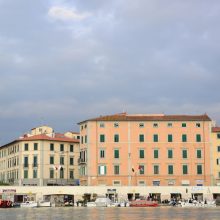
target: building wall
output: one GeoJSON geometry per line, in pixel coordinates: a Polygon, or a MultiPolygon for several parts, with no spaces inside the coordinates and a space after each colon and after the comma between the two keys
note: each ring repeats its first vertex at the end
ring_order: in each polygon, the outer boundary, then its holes
{"type": "Polygon", "coordinates": [[[220,128],[219,131],[212,132],[212,146],[213,158],[212,162],[213,170],[214,182],[213,180],[214,185],[220,185],[220,128]]]}
{"type": "Polygon", "coordinates": [[[0,182],[8,183],[12,185],[36,185],[41,186],[49,184],[54,185],[78,184],[79,174],[78,166],[79,150],[79,145],[78,141],[75,141],[76,139],[68,141],[56,140],[51,137],[47,140],[43,139],[30,140],[33,136],[29,138],[28,137],[14,141],[0,148],[0,182]],[[50,157],[54,157],[54,162],[55,163],[51,164],[50,157]],[[61,158],[62,156],[65,164],[61,164],[61,158]],[[70,164],[70,158],[73,158],[73,164],[70,164]],[[70,177],[70,171],[73,171],[73,175],[74,176],[70,177]],[[53,151],[50,147],[52,143],[54,147],[53,151]],[[53,177],[50,176],[50,172],[54,172],[53,177]],[[71,145],[73,145],[73,152],[71,152],[71,145]],[[34,163],[34,157],[37,157],[36,161],[34,163]],[[60,176],[60,172],[63,172],[63,176],[60,176]],[[64,147],[61,150],[61,144],[64,147]],[[27,159],[25,163],[25,158],[29,158],[27,159]]]}
{"type": "Polygon", "coordinates": [[[81,176],[81,181],[82,185],[113,185],[116,180],[121,186],[137,185],[144,184],[142,185],[152,186],[154,181],[160,181],[160,185],[164,186],[169,185],[180,185],[184,184],[195,185],[211,185],[210,148],[211,144],[210,139],[210,121],[120,121],[86,121],[80,125],[80,130],[81,138],[87,136],[87,143],[84,142],[80,144],[80,150],[87,150],[87,163],[82,165],[87,167],[87,175],[81,176]],[[98,175],[98,167],[104,164],[107,168],[107,175],[98,175]],[[120,175],[114,175],[114,165],[120,165],[120,175]],[[168,149],[173,149],[173,158],[169,159],[167,154],[168,149]],[[159,174],[154,174],[153,169],[154,164],[159,166],[159,174]],[[182,166],[188,165],[188,174],[183,175],[182,166]],[[202,174],[197,175],[197,165],[202,165],[202,174]],[[119,149],[119,159],[114,158],[114,150],[119,149]],[[173,174],[168,174],[168,165],[173,165],[173,174]],[[182,153],[183,150],[187,150],[187,158],[183,160],[182,153]],[[100,142],[99,138],[101,134],[105,135],[105,142],[100,142]],[[114,135],[119,133],[119,142],[114,142],[114,135]],[[182,134],[187,134],[187,142],[182,142],[182,134]],[[105,150],[105,157],[100,159],[100,150],[105,150]],[[144,150],[144,158],[139,158],[139,150],[144,150]],[[168,143],[168,134],[172,134],[173,141],[168,143]],[[154,134],[158,134],[158,142],[154,142],[153,137],[154,134]],[[154,150],[158,150],[159,154],[158,158],[154,158],[154,150]],[[201,142],[196,141],[196,134],[201,135],[201,142]],[[139,137],[140,133],[144,135],[144,141],[140,142],[139,137]],[[197,158],[197,150],[201,150],[201,158],[197,158]],[[144,174],[140,174],[140,166],[144,166],[144,174]],[[158,128],[153,126],[154,122],[158,124],[158,128]],[[104,127],[100,127],[100,123],[104,123],[104,127]],[[139,127],[140,123],[144,124],[144,127],[139,127]],[[172,127],[168,127],[168,123],[172,123],[172,127]],[[186,127],[182,127],[182,123],[186,123],[186,127]],[[195,126],[199,123],[200,127],[195,126]],[[117,122],[118,126],[114,127],[117,122]]]}

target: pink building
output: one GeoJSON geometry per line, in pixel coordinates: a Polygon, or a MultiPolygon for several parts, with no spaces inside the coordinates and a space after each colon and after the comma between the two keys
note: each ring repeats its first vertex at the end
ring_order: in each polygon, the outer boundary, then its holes
{"type": "Polygon", "coordinates": [[[211,119],[206,115],[166,115],[162,114],[154,115],[141,115],[143,114],[131,115],[124,113],[107,116],[99,116],[101,117],[86,120],[79,123],[81,140],[80,147],[80,158],[78,162],[80,167],[80,185],[98,185],[121,186],[143,185],[150,186],[156,185],[167,186],[210,185],[211,183],[211,168],[210,163],[211,159],[211,138],[211,119]]]}

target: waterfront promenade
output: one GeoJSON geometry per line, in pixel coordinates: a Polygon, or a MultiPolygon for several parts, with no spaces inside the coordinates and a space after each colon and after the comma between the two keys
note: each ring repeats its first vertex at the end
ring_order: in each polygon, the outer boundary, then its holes
{"type": "Polygon", "coordinates": [[[155,187],[151,186],[124,186],[122,187],[108,186],[50,186],[40,187],[34,186],[0,186],[0,196],[11,195],[31,195],[36,201],[43,200],[45,196],[50,195],[74,195],[74,201],[81,200],[84,195],[92,195],[96,194],[98,196],[105,196],[108,194],[112,194],[117,195],[117,199],[128,199],[128,195],[134,195],[133,199],[138,196],[146,196],[150,194],[159,195],[161,201],[166,200],[170,200],[173,195],[181,195],[181,199],[186,199],[191,198],[196,195],[200,195],[202,199],[213,200],[215,197],[220,196],[220,187],[214,186],[170,186],[165,187],[159,186],[155,187]]]}

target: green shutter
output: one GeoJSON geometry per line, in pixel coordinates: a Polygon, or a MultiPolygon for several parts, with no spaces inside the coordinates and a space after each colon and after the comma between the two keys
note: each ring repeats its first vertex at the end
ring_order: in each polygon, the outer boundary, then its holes
{"type": "Polygon", "coordinates": [[[172,142],[173,140],[172,134],[168,134],[168,142],[172,142]]]}
{"type": "Polygon", "coordinates": [[[183,174],[188,174],[188,166],[187,165],[183,165],[183,174]]]}
{"type": "Polygon", "coordinates": [[[154,150],[154,158],[158,158],[159,153],[158,150],[154,150]]]}
{"type": "Polygon", "coordinates": [[[144,142],[144,136],[145,135],[141,134],[139,136],[139,142],[144,142]]]}
{"type": "Polygon", "coordinates": [[[173,174],[173,165],[168,165],[168,174],[173,174]]]}
{"type": "Polygon", "coordinates": [[[173,158],[173,151],[172,150],[168,150],[168,158],[173,158]]]}
{"type": "Polygon", "coordinates": [[[153,137],[154,142],[158,142],[158,135],[156,134],[154,134],[153,137]]]}
{"type": "Polygon", "coordinates": [[[196,142],[201,142],[201,136],[202,135],[198,134],[196,136],[196,142]]]}
{"type": "Polygon", "coordinates": [[[139,152],[139,156],[140,158],[144,158],[144,150],[140,150],[139,152]]]}
{"type": "Polygon", "coordinates": [[[201,151],[202,150],[197,150],[197,158],[202,158],[201,151]]]}
{"type": "Polygon", "coordinates": [[[197,165],[197,174],[202,174],[202,165],[197,165]]]}
{"type": "Polygon", "coordinates": [[[115,150],[114,151],[114,158],[119,158],[119,150],[117,149],[115,150]]]}
{"type": "Polygon", "coordinates": [[[108,167],[104,166],[104,173],[106,176],[107,172],[107,168],[108,167]]]}
{"type": "Polygon", "coordinates": [[[187,136],[188,135],[184,134],[182,136],[182,142],[187,142],[187,136]]]}
{"type": "Polygon", "coordinates": [[[182,152],[182,156],[185,160],[187,157],[187,150],[183,150],[182,152]]]}

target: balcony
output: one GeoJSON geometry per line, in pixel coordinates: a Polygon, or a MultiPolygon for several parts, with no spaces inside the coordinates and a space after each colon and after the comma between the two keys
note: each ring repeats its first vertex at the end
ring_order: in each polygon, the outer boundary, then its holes
{"type": "Polygon", "coordinates": [[[78,164],[86,164],[88,162],[84,159],[80,158],[78,160],[78,164]]]}

